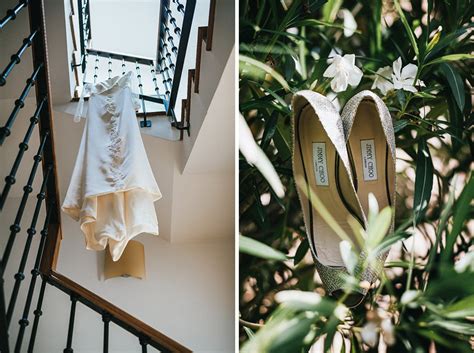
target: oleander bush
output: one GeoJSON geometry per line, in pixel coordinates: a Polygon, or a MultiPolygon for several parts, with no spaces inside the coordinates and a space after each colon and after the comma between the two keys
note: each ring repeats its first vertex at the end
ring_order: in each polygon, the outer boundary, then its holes
{"type": "MultiPolygon", "coordinates": [[[[239,148],[240,278],[240,346],[242,352],[258,353],[265,352],[442,352],[471,353],[474,334],[474,256],[473,231],[474,161],[473,121],[474,51],[473,33],[474,1],[382,1],[240,0],[239,112],[239,148]],[[371,89],[385,101],[392,115],[397,145],[397,204],[394,210],[378,210],[373,204],[372,223],[388,224],[391,212],[395,211],[396,223],[395,232],[386,234],[386,226],[368,229],[363,235],[375,254],[392,247],[383,274],[361,306],[351,310],[325,294],[311,259],[291,167],[291,97],[299,90],[312,90],[328,96],[339,110],[352,95],[364,89],[371,89]]],[[[359,285],[355,277],[347,276],[347,286],[359,285]]]]}

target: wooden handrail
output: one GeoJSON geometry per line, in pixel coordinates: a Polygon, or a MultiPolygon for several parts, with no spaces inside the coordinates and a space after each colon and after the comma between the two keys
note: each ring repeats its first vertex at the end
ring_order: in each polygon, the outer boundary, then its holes
{"type": "Polygon", "coordinates": [[[205,27],[199,27],[197,37],[196,62],[195,66],[194,81],[195,84],[194,89],[194,93],[199,93],[200,73],[201,63],[201,59],[203,47],[204,42],[206,51],[211,51],[212,49],[213,34],[214,30],[215,14],[216,4],[217,0],[211,0],[209,10],[208,25],[205,27]]]}
{"type": "MultiPolygon", "coordinates": [[[[57,240],[63,238],[60,229],[61,219],[59,205],[59,194],[54,141],[54,130],[52,114],[52,104],[50,88],[49,68],[49,64],[47,52],[47,45],[44,6],[44,0],[30,2],[28,6],[29,16],[30,28],[37,28],[39,32],[39,37],[33,42],[32,49],[33,64],[35,67],[43,62],[43,68],[40,72],[37,78],[36,89],[36,98],[39,103],[44,97],[47,97],[47,109],[43,109],[40,114],[39,124],[40,140],[47,134],[50,134],[44,147],[42,160],[43,170],[43,175],[45,175],[49,165],[53,166],[52,174],[48,180],[47,189],[47,209],[53,208],[50,219],[49,232],[50,236],[47,243],[49,246],[48,253],[55,249],[54,252],[59,251],[59,244],[57,240]],[[54,239],[52,244],[49,239],[54,239]]],[[[52,256],[42,260],[42,268],[49,269],[55,266],[56,258],[52,256]]]]}
{"type": "Polygon", "coordinates": [[[216,0],[211,0],[210,4],[207,30],[206,43],[206,50],[208,51],[212,50],[212,44],[214,28],[215,14],[216,4],[216,0]]]}
{"type": "Polygon", "coordinates": [[[181,352],[186,353],[192,351],[160,332],[131,315],[94,293],[81,286],[67,277],[51,270],[46,279],[49,283],[57,287],[70,295],[75,295],[78,301],[79,301],[102,315],[106,314],[110,315],[111,321],[134,334],[138,337],[147,340],[149,344],[163,352],[181,352]]]}

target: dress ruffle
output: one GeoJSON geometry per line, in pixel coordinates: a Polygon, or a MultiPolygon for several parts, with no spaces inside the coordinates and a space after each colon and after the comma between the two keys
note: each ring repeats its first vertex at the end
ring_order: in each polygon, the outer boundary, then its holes
{"type": "MultiPolygon", "coordinates": [[[[119,259],[129,240],[141,233],[158,234],[158,221],[153,203],[162,197],[148,161],[137,122],[135,112],[136,102],[130,88],[130,73],[124,76],[111,79],[87,88],[91,95],[88,108],[86,124],[68,191],[62,207],[63,211],[80,223],[82,232],[84,233],[87,249],[103,251],[108,244],[113,261],[119,259]]],[[[80,116],[83,112],[75,112],[80,116]]]]}

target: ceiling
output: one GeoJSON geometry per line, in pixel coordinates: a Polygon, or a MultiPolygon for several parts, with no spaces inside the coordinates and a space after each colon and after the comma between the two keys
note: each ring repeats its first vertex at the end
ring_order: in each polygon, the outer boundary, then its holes
{"type": "Polygon", "coordinates": [[[159,19],[160,2],[156,0],[92,0],[90,6],[92,42],[92,47],[104,51],[119,52],[141,57],[154,58],[157,50],[158,27],[159,19]]]}

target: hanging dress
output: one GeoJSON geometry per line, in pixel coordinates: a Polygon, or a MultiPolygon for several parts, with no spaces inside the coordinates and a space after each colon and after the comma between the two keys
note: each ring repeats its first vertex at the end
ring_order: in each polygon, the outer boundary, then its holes
{"type": "Polygon", "coordinates": [[[131,92],[131,71],[122,77],[118,76],[97,84],[85,84],[75,117],[75,121],[80,120],[84,103],[84,94],[90,93],[85,127],[70,183],[62,208],[64,212],[80,223],[81,230],[84,234],[87,250],[104,250],[108,243],[112,258],[115,262],[119,259],[129,240],[141,233],[158,234],[158,224],[154,203],[162,196],[149,163],[139,129],[135,111],[136,105],[135,95],[131,92]]]}

